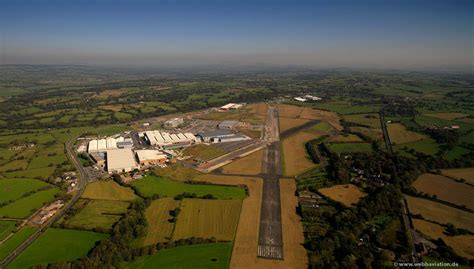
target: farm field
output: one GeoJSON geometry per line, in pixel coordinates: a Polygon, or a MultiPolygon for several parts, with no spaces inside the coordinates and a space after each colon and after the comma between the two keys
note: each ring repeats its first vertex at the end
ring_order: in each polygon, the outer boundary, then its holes
{"type": "Polygon", "coordinates": [[[330,142],[337,143],[355,143],[364,142],[359,136],[352,134],[340,134],[342,135],[338,135],[331,139],[330,142]]]}
{"type": "Polygon", "coordinates": [[[439,149],[438,144],[433,139],[429,138],[421,140],[418,141],[401,144],[396,145],[395,144],[394,149],[399,151],[403,151],[408,152],[406,151],[412,149],[416,151],[423,153],[427,155],[433,155],[437,153],[439,149]],[[404,148],[406,147],[407,149],[404,148]]]}
{"type": "Polygon", "coordinates": [[[281,144],[282,146],[283,164],[284,174],[288,176],[296,175],[305,171],[315,166],[315,165],[309,157],[306,151],[305,143],[313,139],[320,137],[320,134],[311,133],[302,131],[289,137],[284,139],[281,144]]]}
{"type": "Polygon", "coordinates": [[[446,169],[442,170],[442,174],[446,176],[454,178],[459,180],[464,179],[466,182],[474,185],[474,168],[462,168],[460,169],[446,169]]]}
{"type": "Polygon", "coordinates": [[[36,240],[21,254],[10,264],[8,268],[28,268],[37,264],[44,264],[62,261],[72,261],[87,255],[88,251],[93,248],[96,242],[106,238],[108,235],[93,232],[73,230],[49,228],[43,235],[36,240]]]}
{"type": "Polygon", "coordinates": [[[2,260],[11,252],[16,248],[25,240],[32,234],[36,231],[36,228],[30,227],[23,227],[23,228],[16,232],[15,235],[8,239],[7,241],[0,245],[0,260],[2,260]]]}
{"type": "MultiPolygon", "coordinates": [[[[328,111],[320,110],[309,107],[305,107],[293,105],[283,104],[277,104],[278,112],[279,117],[288,118],[295,118],[311,120],[320,120],[326,122],[334,128],[338,130],[343,130],[342,126],[340,123],[340,118],[336,113],[328,111]]],[[[282,131],[281,127],[279,131],[282,131]]]]}
{"type": "Polygon", "coordinates": [[[170,240],[173,230],[174,224],[168,221],[171,217],[169,211],[179,207],[180,202],[175,200],[172,198],[160,198],[151,202],[150,206],[146,209],[145,214],[147,221],[148,225],[146,235],[145,237],[137,239],[135,244],[141,246],[145,246],[155,244],[159,242],[164,242],[170,240]]]}
{"type": "Polygon", "coordinates": [[[263,124],[265,120],[267,105],[264,103],[258,103],[254,104],[250,104],[238,110],[222,112],[212,111],[207,114],[201,114],[197,116],[197,118],[207,120],[214,120],[218,121],[229,120],[234,120],[247,123],[254,124],[263,124]]]}
{"type": "Polygon", "coordinates": [[[142,179],[134,182],[132,184],[140,194],[146,197],[150,197],[156,194],[162,197],[173,197],[179,194],[185,193],[194,193],[198,196],[202,196],[210,194],[219,199],[241,199],[245,198],[245,190],[239,187],[227,186],[220,186],[208,184],[193,184],[185,183],[169,179],[148,175],[142,179]]]}
{"type": "Polygon", "coordinates": [[[358,187],[352,184],[345,184],[343,185],[335,185],[331,187],[326,188],[322,188],[318,190],[321,194],[333,200],[341,203],[347,207],[351,207],[352,205],[357,204],[359,200],[367,195],[367,194],[360,191],[358,187]]]}
{"type": "Polygon", "coordinates": [[[15,231],[16,227],[16,221],[0,220],[0,242],[12,232],[15,231]]]}
{"type": "Polygon", "coordinates": [[[283,132],[288,130],[302,125],[310,121],[307,119],[294,118],[282,117],[280,115],[279,120],[279,126],[280,132],[283,132]]]}
{"type": "Polygon", "coordinates": [[[351,114],[364,113],[374,113],[379,111],[381,106],[377,105],[367,106],[353,106],[347,103],[343,102],[326,102],[322,103],[316,103],[312,104],[315,108],[327,110],[336,112],[343,115],[351,114]]]}
{"type": "Polygon", "coordinates": [[[227,153],[226,151],[220,148],[215,147],[211,145],[199,144],[197,145],[191,146],[185,149],[184,148],[183,154],[186,155],[190,155],[194,157],[195,158],[203,160],[209,160],[225,154],[227,153]]]}
{"type": "Polygon", "coordinates": [[[441,113],[436,113],[424,114],[427,116],[441,119],[446,120],[454,120],[467,117],[469,115],[467,114],[455,112],[439,112],[441,113]]]}
{"type": "Polygon", "coordinates": [[[406,196],[411,215],[421,214],[424,219],[433,221],[438,222],[443,224],[452,223],[455,227],[467,229],[474,232],[474,214],[436,202],[425,199],[410,196],[406,196]]]}
{"type": "Polygon", "coordinates": [[[382,140],[383,136],[382,134],[382,130],[380,129],[369,128],[357,126],[352,126],[351,125],[350,130],[354,132],[358,132],[369,137],[374,140],[382,140]]]}
{"type": "Polygon", "coordinates": [[[312,128],[311,126],[311,130],[316,131],[330,131],[334,130],[334,128],[326,122],[322,122],[315,124],[312,128]]]}
{"type": "Polygon", "coordinates": [[[32,179],[0,179],[0,203],[7,202],[11,200],[16,200],[22,197],[26,193],[48,186],[50,185],[40,180],[32,179]]]}
{"type": "Polygon", "coordinates": [[[449,160],[452,160],[460,158],[464,155],[469,153],[471,151],[463,147],[459,146],[455,146],[455,147],[446,153],[444,157],[449,160]]]}
{"type": "Polygon", "coordinates": [[[439,175],[431,174],[427,173],[420,176],[417,179],[412,185],[417,191],[425,193],[432,195],[436,195],[438,199],[462,206],[464,204],[467,208],[474,209],[474,187],[470,186],[466,184],[456,182],[452,179],[439,175]]]}
{"type": "Polygon", "coordinates": [[[104,181],[98,181],[88,184],[81,198],[94,199],[106,200],[119,201],[132,201],[140,198],[135,194],[131,188],[124,187],[112,180],[108,180],[104,181]]]}
{"type": "Polygon", "coordinates": [[[413,132],[406,129],[402,124],[396,123],[392,123],[387,125],[387,129],[390,137],[391,142],[394,144],[401,144],[422,140],[428,137],[425,136],[425,135],[413,132]]]}
{"type": "Polygon", "coordinates": [[[73,228],[92,229],[97,228],[110,229],[112,225],[116,223],[127,210],[129,203],[127,202],[116,201],[100,200],[92,200],[90,201],[86,201],[87,203],[84,208],[80,209],[81,210],[63,223],[68,227],[73,228]]]}
{"type": "Polygon", "coordinates": [[[158,168],[154,170],[154,173],[158,176],[159,176],[171,179],[178,181],[188,181],[192,180],[201,173],[196,170],[191,168],[189,168],[184,166],[180,164],[175,164],[177,165],[168,166],[164,168],[158,168]]]}
{"type": "Polygon", "coordinates": [[[381,129],[381,125],[379,115],[377,114],[355,114],[351,115],[344,115],[342,118],[348,122],[350,122],[362,125],[367,126],[374,129],[381,129]]]}
{"type": "Polygon", "coordinates": [[[463,257],[470,259],[474,259],[474,235],[468,235],[448,236],[444,234],[445,229],[443,226],[423,220],[417,219],[413,219],[413,223],[416,229],[425,235],[433,239],[441,238],[448,246],[452,247],[457,254],[463,257]]]}
{"type": "Polygon", "coordinates": [[[259,150],[259,151],[252,153],[229,164],[223,167],[222,170],[224,173],[233,174],[258,175],[261,171],[261,165],[263,153],[263,150],[259,150]]]}
{"type": "Polygon", "coordinates": [[[176,225],[173,234],[173,240],[183,239],[193,237],[208,238],[215,237],[217,240],[232,241],[234,238],[240,214],[241,204],[241,200],[220,200],[198,199],[183,199],[180,207],[181,211],[178,216],[176,225]]]}
{"type": "Polygon", "coordinates": [[[372,151],[372,145],[369,143],[332,143],[328,145],[328,146],[331,151],[341,154],[341,153],[360,152],[368,152],[372,151]]]}
{"type": "Polygon", "coordinates": [[[155,255],[140,257],[134,261],[129,263],[123,264],[123,268],[137,269],[160,268],[187,269],[191,268],[202,269],[225,269],[229,267],[229,263],[232,251],[232,243],[228,242],[224,243],[198,244],[196,245],[180,246],[168,249],[159,250],[155,255]]]}
{"type": "Polygon", "coordinates": [[[34,193],[26,197],[17,200],[7,205],[0,208],[0,216],[6,217],[17,218],[25,218],[32,214],[34,210],[38,209],[46,203],[51,202],[54,200],[56,194],[61,192],[56,186],[52,188],[34,193]]]}

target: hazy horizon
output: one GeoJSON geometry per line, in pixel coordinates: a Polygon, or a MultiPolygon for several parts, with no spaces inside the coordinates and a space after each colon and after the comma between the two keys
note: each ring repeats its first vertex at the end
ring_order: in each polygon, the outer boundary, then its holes
{"type": "Polygon", "coordinates": [[[355,3],[350,1],[266,1],[262,2],[178,1],[104,1],[99,2],[87,1],[64,2],[58,1],[34,1],[0,2],[0,64],[43,64],[145,66],[227,65],[299,65],[319,67],[418,69],[458,68],[471,70],[474,62],[473,47],[473,1],[363,1],[355,3]]]}

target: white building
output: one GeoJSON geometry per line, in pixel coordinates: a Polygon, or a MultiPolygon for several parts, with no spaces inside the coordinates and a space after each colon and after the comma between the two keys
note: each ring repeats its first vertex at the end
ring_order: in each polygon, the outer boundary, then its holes
{"type": "Polygon", "coordinates": [[[314,101],[319,101],[323,99],[320,97],[309,95],[305,95],[304,98],[314,101]]]}
{"type": "Polygon", "coordinates": [[[295,97],[294,100],[301,102],[306,102],[307,100],[307,99],[300,97],[295,97]]]}
{"type": "Polygon", "coordinates": [[[242,108],[243,106],[242,104],[230,103],[227,104],[219,108],[220,111],[224,111],[235,110],[242,108]]]}
{"type": "Polygon", "coordinates": [[[143,133],[150,145],[157,146],[164,148],[177,147],[182,147],[190,145],[199,141],[192,133],[177,133],[173,134],[156,130],[152,131],[147,131],[143,133]]]}
{"type": "Polygon", "coordinates": [[[88,151],[89,153],[98,152],[105,152],[105,151],[118,148],[117,143],[121,142],[125,142],[123,137],[112,138],[114,137],[107,137],[109,138],[100,139],[96,139],[89,141],[88,147],[88,151]]]}
{"type": "Polygon", "coordinates": [[[154,165],[161,164],[165,163],[168,159],[168,156],[162,152],[158,150],[137,150],[136,153],[138,159],[140,164],[145,166],[148,165],[154,165]]]}
{"type": "Polygon", "coordinates": [[[134,155],[131,149],[114,149],[107,151],[107,169],[108,173],[118,173],[129,172],[135,169],[138,169],[139,167],[135,160],[134,155]]]}

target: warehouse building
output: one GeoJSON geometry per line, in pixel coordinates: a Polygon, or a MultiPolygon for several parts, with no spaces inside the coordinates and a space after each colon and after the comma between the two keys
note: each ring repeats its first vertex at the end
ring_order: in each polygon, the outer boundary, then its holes
{"type": "Polygon", "coordinates": [[[136,150],[136,155],[139,161],[140,165],[146,166],[153,165],[163,164],[167,162],[168,160],[168,156],[162,152],[158,150],[136,150]]]}
{"type": "Polygon", "coordinates": [[[117,144],[126,140],[122,137],[114,138],[110,137],[108,138],[100,139],[96,139],[89,141],[88,146],[88,151],[89,153],[98,152],[104,152],[108,150],[116,149],[118,148],[117,144]]]}
{"type": "Polygon", "coordinates": [[[221,129],[232,129],[236,127],[239,123],[238,121],[232,120],[225,120],[218,124],[218,128],[221,129]]]}
{"type": "Polygon", "coordinates": [[[108,150],[106,154],[107,158],[107,170],[109,174],[116,173],[130,172],[131,171],[139,168],[139,167],[135,160],[134,155],[131,149],[114,149],[112,150],[108,150]]]}
{"type": "Polygon", "coordinates": [[[243,107],[243,105],[241,104],[231,103],[229,103],[219,108],[219,111],[224,111],[237,110],[243,107]]]}
{"type": "Polygon", "coordinates": [[[164,149],[169,149],[174,148],[185,147],[195,143],[199,141],[192,133],[180,133],[172,134],[155,130],[153,131],[147,131],[143,134],[149,144],[154,146],[158,146],[164,149]]]}
{"type": "Polygon", "coordinates": [[[241,141],[250,139],[249,137],[242,135],[235,134],[227,130],[214,130],[216,131],[202,132],[197,134],[198,137],[203,141],[207,143],[232,142],[241,141]]]}

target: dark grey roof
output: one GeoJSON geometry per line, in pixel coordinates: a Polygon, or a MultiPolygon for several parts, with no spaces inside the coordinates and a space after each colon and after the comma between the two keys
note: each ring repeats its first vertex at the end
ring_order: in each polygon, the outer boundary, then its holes
{"type": "Polygon", "coordinates": [[[238,121],[232,120],[224,120],[226,121],[222,121],[219,125],[221,127],[232,127],[236,125],[237,123],[238,125],[238,121]]]}
{"type": "Polygon", "coordinates": [[[235,135],[231,132],[227,130],[213,130],[215,131],[202,132],[198,133],[198,136],[203,137],[215,137],[227,136],[231,136],[235,135]]]}

